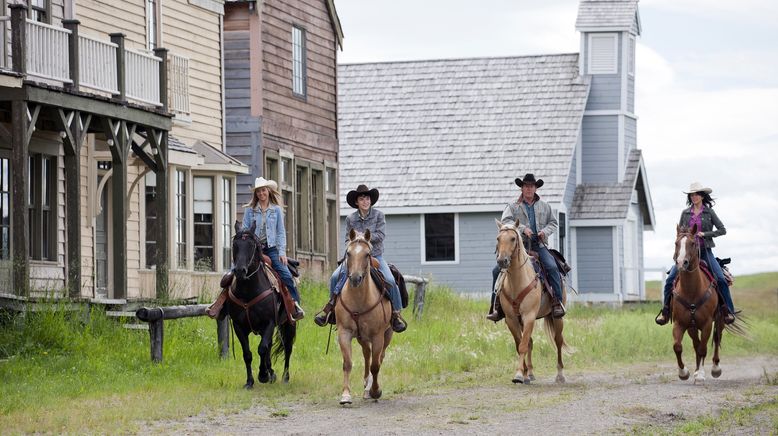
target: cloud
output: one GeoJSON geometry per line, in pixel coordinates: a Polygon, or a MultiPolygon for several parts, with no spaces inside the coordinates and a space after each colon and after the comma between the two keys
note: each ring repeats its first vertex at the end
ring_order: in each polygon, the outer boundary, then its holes
{"type": "Polygon", "coordinates": [[[640,8],[654,8],[669,12],[690,14],[698,17],[707,16],[732,19],[732,18],[762,21],[766,18],[773,20],[778,16],[778,3],[773,0],[741,0],[736,2],[728,0],[641,0],[639,4],[640,8]]]}

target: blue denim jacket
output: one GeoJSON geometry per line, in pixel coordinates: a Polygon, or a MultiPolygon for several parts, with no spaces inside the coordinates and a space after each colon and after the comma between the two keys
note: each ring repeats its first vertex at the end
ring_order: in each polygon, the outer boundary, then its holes
{"type": "MultiPolygon", "coordinates": [[[[271,204],[266,214],[266,223],[267,243],[268,247],[276,247],[278,251],[279,256],[286,256],[286,237],[283,210],[280,205],[271,204]]],[[[244,209],[243,221],[242,225],[244,230],[250,228],[253,221],[257,223],[257,228],[254,233],[259,237],[261,214],[257,205],[256,210],[248,207],[244,209]]]]}

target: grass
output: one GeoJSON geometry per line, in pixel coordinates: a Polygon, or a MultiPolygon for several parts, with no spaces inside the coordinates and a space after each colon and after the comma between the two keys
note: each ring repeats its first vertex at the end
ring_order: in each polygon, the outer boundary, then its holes
{"type": "MultiPolygon", "coordinates": [[[[332,403],[339,397],[342,376],[340,352],[333,338],[329,353],[325,354],[329,328],[318,328],[308,318],[301,323],[292,361],[290,384],[256,385],[253,391],[244,391],[245,371],[238,344],[237,359],[218,359],[215,322],[204,318],[181,319],[165,322],[164,362],[155,365],[150,362],[148,332],[125,330],[98,310],[85,313],[52,309],[47,311],[0,319],[0,426],[4,433],[33,432],[141,432],[144,421],[235,412],[262,403],[272,418],[288,415],[287,403],[304,401],[315,404],[332,403]]],[[[443,386],[453,389],[505,383],[514,374],[516,355],[510,334],[502,323],[495,325],[483,319],[488,302],[461,298],[447,289],[434,287],[427,292],[424,319],[415,322],[408,309],[409,331],[395,336],[381,371],[384,396],[433,392],[443,386]]],[[[630,306],[617,310],[600,307],[572,307],[566,318],[566,340],[579,351],[565,359],[567,371],[600,370],[640,362],[674,362],[669,329],[655,326],[652,319],[660,307],[657,303],[630,306]]],[[[778,354],[778,310],[762,308],[744,296],[735,300],[754,307],[751,326],[752,342],[725,334],[723,358],[756,354],[778,354]]],[[[555,377],[555,352],[538,324],[535,336],[535,374],[540,378],[555,377]]],[[[309,282],[303,284],[304,306],[310,318],[327,298],[325,285],[309,282]]],[[[757,278],[748,293],[768,295],[778,281],[778,274],[757,278]]],[[[363,366],[360,358],[355,364],[350,386],[358,393],[363,366]]],[[[252,350],[257,350],[258,338],[252,337],[252,350]]],[[[282,358],[274,366],[278,373],[282,367],[282,358]]],[[[255,376],[258,362],[255,354],[253,366],[255,376]]],[[[463,423],[475,415],[462,415],[463,423]]]]}
{"type": "Polygon", "coordinates": [[[674,434],[696,435],[719,434],[746,434],[753,433],[755,428],[763,429],[767,428],[778,429],[778,396],[771,401],[752,406],[748,406],[726,411],[716,416],[705,416],[684,424],[675,429],[674,434]]]}

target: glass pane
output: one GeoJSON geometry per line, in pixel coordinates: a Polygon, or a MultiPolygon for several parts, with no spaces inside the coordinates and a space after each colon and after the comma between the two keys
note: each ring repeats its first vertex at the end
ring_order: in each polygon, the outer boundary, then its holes
{"type": "Polygon", "coordinates": [[[194,214],[213,214],[213,180],[209,177],[195,177],[194,180],[193,198],[194,202],[194,214]]]}
{"type": "Polygon", "coordinates": [[[425,222],[425,249],[427,261],[451,261],[455,260],[455,237],[454,214],[426,214],[424,218],[425,222]]]}

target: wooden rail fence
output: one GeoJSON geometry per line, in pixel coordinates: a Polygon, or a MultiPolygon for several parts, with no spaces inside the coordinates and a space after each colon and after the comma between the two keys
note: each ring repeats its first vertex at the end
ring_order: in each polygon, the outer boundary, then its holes
{"type": "MultiPolygon", "coordinates": [[[[136,316],[140,321],[148,322],[149,328],[151,360],[154,362],[161,362],[163,358],[164,324],[164,320],[169,320],[188,317],[206,316],[206,310],[209,305],[203,304],[191,305],[160,307],[152,307],[154,308],[142,307],[136,311],[136,316]]],[[[216,320],[217,326],[217,340],[221,358],[226,358],[229,351],[229,317],[220,321],[216,320]]]]}

